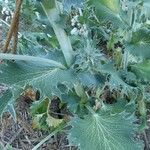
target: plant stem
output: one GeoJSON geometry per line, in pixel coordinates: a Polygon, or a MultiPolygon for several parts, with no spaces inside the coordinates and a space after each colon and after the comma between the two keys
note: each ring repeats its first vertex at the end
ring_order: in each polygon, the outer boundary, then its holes
{"type": "MultiPolygon", "coordinates": [[[[31,43],[35,45],[40,45],[38,43],[31,40],[23,35],[19,32],[18,31],[18,35],[21,37],[25,37],[23,38],[25,39],[31,43]]],[[[1,22],[6,25],[7,25],[9,29],[10,25],[11,24],[9,24],[5,21],[1,19],[0,18],[0,22],[1,22]]]]}
{"type": "Polygon", "coordinates": [[[72,63],[73,59],[73,51],[69,37],[66,34],[66,33],[62,27],[58,24],[55,22],[59,19],[60,15],[59,17],[59,11],[56,7],[56,5],[54,8],[50,9],[46,9],[42,2],[41,1],[41,5],[51,25],[52,26],[56,36],[59,43],[64,56],[67,64],[69,67],[72,63]]]}
{"type": "MultiPolygon", "coordinates": [[[[16,24],[17,20],[20,21],[18,19],[20,12],[22,1],[23,0],[16,0],[16,9],[12,20],[11,23],[9,30],[7,34],[6,41],[4,45],[3,51],[5,54],[8,50],[8,47],[9,45],[13,34],[16,29],[15,29],[17,26],[16,27],[17,23],[16,24]]],[[[16,39],[15,42],[17,42],[16,39]]],[[[14,43],[15,45],[17,44],[15,43],[14,43]]],[[[17,28],[17,30],[16,33],[18,30],[17,28]]]]}

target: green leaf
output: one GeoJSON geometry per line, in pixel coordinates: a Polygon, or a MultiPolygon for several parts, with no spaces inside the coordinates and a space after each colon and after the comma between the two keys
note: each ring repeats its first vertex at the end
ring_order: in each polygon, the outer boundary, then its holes
{"type": "Polygon", "coordinates": [[[9,102],[10,102],[12,98],[12,94],[11,90],[8,89],[0,98],[0,117],[7,106],[9,102]]]}
{"type": "Polygon", "coordinates": [[[72,127],[68,136],[69,142],[73,144],[78,146],[80,150],[142,150],[143,146],[142,142],[136,141],[134,141],[133,133],[134,135],[136,130],[136,125],[132,123],[135,121],[134,117],[127,118],[125,114],[124,113],[120,114],[112,115],[107,112],[103,112],[105,113],[94,114],[86,116],[84,119],[77,118],[77,117],[73,118],[70,124],[72,127]]]}
{"type": "Polygon", "coordinates": [[[148,18],[150,17],[150,1],[148,0],[142,0],[144,1],[144,5],[143,3],[144,7],[144,9],[143,9],[145,12],[148,18]]]}
{"type": "Polygon", "coordinates": [[[47,96],[49,97],[56,94],[58,96],[60,92],[57,87],[57,84],[60,83],[64,84],[69,87],[72,88],[74,83],[76,82],[76,76],[75,72],[71,69],[66,70],[62,70],[57,68],[53,68],[36,64],[30,64],[27,62],[21,61],[17,61],[15,62],[11,62],[6,64],[4,63],[0,65],[0,83],[2,83],[6,84],[11,87],[12,91],[13,91],[13,95],[17,95],[19,90],[24,88],[26,85],[30,85],[34,88],[39,90],[42,98],[43,97],[47,96]]]}
{"type": "Polygon", "coordinates": [[[47,98],[41,101],[36,101],[33,103],[32,104],[30,108],[30,112],[32,116],[32,126],[34,129],[38,128],[36,129],[48,130],[49,128],[46,120],[48,116],[47,115],[47,111],[49,103],[49,99],[47,98]]]}
{"type": "Polygon", "coordinates": [[[45,113],[41,114],[37,114],[33,117],[32,126],[33,129],[46,130],[50,129],[49,128],[46,121],[47,117],[47,114],[45,113]]]}
{"type": "Polygon", "coordinates": [[[109,82],[108,81],[110,89],[113,90],[113,89],[118,90],[122,90],[123,93],[128,94],[128,92],[132,90],[133,87],[129,85],[122,79],[121,74],[120,72],[116,71],[114,67],[113,68],[112,64],[109,63],[107,64],[102,65],[101,69],[99,70],[103,73],[107,73],[106,74],[110,75],[109,82]]]}
{"type": "Polygon", "coordinates": [[[36,101],[35,104],[34,102],[30,108],[30,112],[32,115],[33,120],[32,124],[33,128],[44,129],[48,129],[48,127],[54,127],[54,128],[60,125],[63,121],[63,119],[57,119],[53,117],[48,113],[50,111],[48,110],[49,108],[50,101],[47,97],[45,100],[41,101],[36,101]]]}
{"type": "Polygon", "coordinates": [[[132,33],[132,37],[130,42],[125,44],[125,49],[130,53],[135,56],[139,56],[137,57],[144,59],[149,59],[150,57],[150,35],[149,37],[150,33],[150,30],[143,28],[144,29],[140,29],[137,31],[132,33]]]}
{"type": "Polygon", "coordinates": [[[145,61],[141,63],[133,65],[131,65],[131,71],[135,73],[138,78],[139,79],[146,80],[150,81],[150,61],[148,60],[146,61],[145,61]]]}
{"type": "Polygon", "coordinates": [[[63,3],[62,1],[64,9],[67,11],[71,11],[71,7],[74,6],[72,7],[78,8],[82,7],[82,2],[83,4],[84,0],[63,0],[63,3]]]}
{"type": "Polygon", "coordinates": [[[57,119],[48,114],[46,121],[48,126],[50,127],[54,127],[54,128],[58,127],[62,122],[63,124],[63,119],[57,119]]]}
{"type": "Polygon", "coordinates": [[[49,103],[49,99],[47,98],[44,100],[40,101],[36,101],[33,103],[32,104],[30,108],[30,112],[32,116],[36,115],[37,114],[42,114],[47,112],[47,110],[49,103]]]}
{"type": "Polygon", "coordinates": [[[119,0],[110,0],[112,1],[108,0],[99,0],[100,3],[113,11],[113,12],[118,13],[119,13],[120,5],[119,4],[119,0]]]}
{"type": "Polygon", "coordinates": [[[46,10],[48,10],[52,9],[56,7],[56,3],[55,0],[41,0],[42,5],[44,6],[46,10]]]}
{"type": "Polygon", "coordinates": [[[95,12],[97,17],[100,21],[108,22],[112,22],[115,28],[115,26],[119,27],[118,26],[120,27],[126,25],[123,22],[123,21],[120,14],[120,4],[118,0],[110,0],[112,1],[108,0],[89,0],[88,2],[89,6],[93,6],[95,8],[95,12]]]}
{"type": "Polygon", "coordinates": [[[66,94],[62,94],[61,96],[61,100],[65,103],[67,103],[67,106],[72,113],[76,113],[77,112],[77,108],[81,100],[81,98],[74,92],[76,91],[70,91],[66,94]]]}

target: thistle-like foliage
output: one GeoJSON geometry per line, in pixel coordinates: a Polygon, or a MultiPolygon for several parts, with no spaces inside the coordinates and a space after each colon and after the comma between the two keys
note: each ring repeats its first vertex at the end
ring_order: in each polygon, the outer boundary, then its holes
{"type": "MultiPolygon", "coordinates": [[[[134,113],[137,112],[145,122],[141,122],[141,127],[146,124],[146,106],[147,98],[144,92],[149,89],[150,73],[150,39],[149,10],[144,8],[149,7],[149,0],[137,1],[130,0],[126,2],[117,0],[85,0],[81,1],[77,0],[62,1],[50,0],[42,0],[35,3],[36,5],[32,7],[33,13],[31,19],[35,20],[39,23],[34,24],[35,28],[25,34],[21,31],[18,45],[17,54],[6,54],[0,53],[0,57],[3,61],[0,64],[0,84],[5,85],[8,89],[0,97],[0,116],[5,111],[9,111],[16,118],[12,104],[19,96],[24,94],[25,90],[29,87],[39,92],[39,101],[32,102],[30,112],[33,118],[33,127],[44,130],[48,128],[55,129],[64,124],[70,127],[68,130],[68,139],[70,143],[82,150],[141,150],[143,147],[143,143],[135,139],[135,136],[138,131],[137,118],[134,113]],[[55,98],[60,101],[58,106],[59,112],[65,107],[68,112],[64,117],[60,114],[62,118],[55,118],[49,114],[51,113],[50,105],[55,98]],[[72,30],[78,33],[76,35],[72,30]]],[[[27,4],[23,3],[22,10],[27,4]]]]}
{"type": "Polygon", "coordinates": [[[76,118],[76,117],[72,120],[71,120],[70,124],[72,128],[68,136],[70,143],[77,145],[82,150],[91,150],[91,149],[95,150],[99,149],[108,150],[128,150],[126,149],[133,150],[141,150],[142,148],[142,144],[138,143],[138,141],[135,142],[132,135],[135,131],[136,126],[132,124],[135,120],[134,121],[134,117],[126,118],[124,113],[116,115],[112,115],[107,112],[102,113],[101,111],[101,113],[89,115],[84,118],[85,119],[76,118]]]}

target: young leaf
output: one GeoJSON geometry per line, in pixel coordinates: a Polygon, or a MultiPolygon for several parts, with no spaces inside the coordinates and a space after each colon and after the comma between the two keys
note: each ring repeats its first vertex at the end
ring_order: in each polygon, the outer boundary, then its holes
{"type": "Polygon", "coordinates": [[[55,128],[59,126],[63,121],[63,119],[57,119],[53,117],[50,115],[48,115],[46,121],[49,127],[54,127],[55,128]]]}
{"type": "Polygon", "coordinates": [[[42,114],[38,114],[33,117],[32,126],[33,129],[46,130],[50,129],[49,128],[46,121],[47,115],[48,114],[44,113],[42,114]]]}
{"type": "Polygon", "coordinates": [[[146,61],[145,61],[142,63],[137,64],[133,65],[131,65],[131,71],[134,72],[139,79],[142,79],[150,81],[150,61],[148,60],[146,61]]]}
{"type": "Polygon", "coordinates": [[[133,137],[133,133],[134,135],[136,129],[136,125],[132,123],[135,121],[134,117],[126,118],[124,113],[113,115],[110,114],[106,112],[104,113],[94,114],[86,116],[84,119],[76,118],[78,117],[73,118],[70,124],[72,127],[68,136],[69,141],[73,144],[78,146],[80,150],[99,150],[97,149],[104,150],[140,150],[144,147],[142,143],[138,141],[134,141],[133,137]]]}
{"type": "Polygon", "coordinates": [[[41,101],[40,99],[40,101],[36,101],[33,103],[32,104],[30,108],[30,112],[32,116],[39,114],[43,114],[47,112],[48,107],[49,103],[49,99],[47,98],[41,101]]]}

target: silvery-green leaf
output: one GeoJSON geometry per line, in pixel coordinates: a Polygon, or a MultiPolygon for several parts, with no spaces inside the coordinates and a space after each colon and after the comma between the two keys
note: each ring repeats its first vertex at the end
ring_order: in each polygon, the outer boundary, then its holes
{"type": "Polygon", "coordinates": [[[76,77],[74,71],[70,69],[66,70],[64,70],[57,68],[53,68],[41,65],[38,64],[38,65],[30,63],[23,61],[15,61],[17,62],[12,62],[4,63],[0,65],[0,83],[3,83],[7,85],[12,89],[14,97],[16,98],[16,95],[19,94],[20,90],[24,88],[26,85],[30,85],[39,90],[41,94],[42,97],[55,95],[57,93],[59,96],[59,91],[57,88],[57,84],[60,83],[66,83],[64,84],[70,87],[73,87],[73,83],[76,81],[76,77]]]}
{"type": "Polygon", "coordinates": [[[125,114],[124,113],[112,115],[107,112],[103,112],[105,113],[101,113],[97,114],[97,113],[90,115],[87,116],[83,119],[76,117],[71,120],[70,124],[72,127],[68,136],[69,142],[79,147],[80,150],[142,150],[143,148],[143,143],[139,141],[135,141],[133,136],[137,128],[135,124],[134,125],[135,118],[133,117],[127,118],[125,114]]]}

